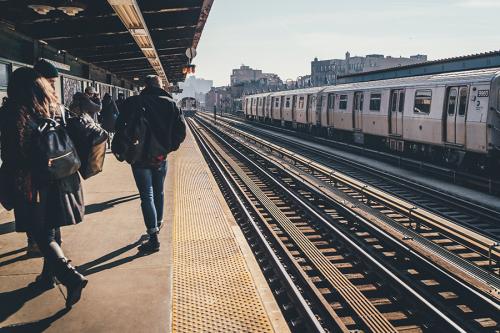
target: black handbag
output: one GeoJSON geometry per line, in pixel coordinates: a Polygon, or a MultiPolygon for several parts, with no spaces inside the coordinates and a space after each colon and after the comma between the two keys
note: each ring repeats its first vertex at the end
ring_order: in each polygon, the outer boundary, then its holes
{"type": "Polygon", "coordinates": [[[94,121],[90,115],[83,113],[81,115],[68,119],[67,129],[69,134],[75,145],[79,157],[81,161],[80,173],[85,180],[99,173],[103,170],[104,158],[105,160],[106,143],[108,139],[108,133],[98,124],[94,121]]]}
{"type": "Polygon", "coordinates": [[[14,189],[14,181],[12,177],[8,175],[4,162],[0,167],[0,203],[6,210],[10,210],[14,208],[14,201],[13,197],[14,189]]]}
{"type": "Polygon", "coordinates": [[[73,143],[66,130],[65,126],[60,124],[53,119],[39,118],[34,126],[35,132],[33,150],[33,155],[37,173],[41,176],[42,180],[48,181],[61,179],[67,177],[76,173],[80,167],[81,163],[73,143]]]}

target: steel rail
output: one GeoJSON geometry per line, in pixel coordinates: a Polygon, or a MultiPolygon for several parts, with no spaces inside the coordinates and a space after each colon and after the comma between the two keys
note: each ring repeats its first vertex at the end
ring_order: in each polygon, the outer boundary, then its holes
{"type": "MultiPolygon", "coordinates": [[[[297,153],[292,152],[282,147],[252,135],[226,125],[230,130],[238,133],[285,156],[286,156],[310,167],[314,166],[317,171],[335,178],[361,192],[365,195],[369,195],[376,200],[383,202],[390,207],[399,211],[402,211],[413,218],[418,218],[423,222],[433,225],[438,228],[463,240],[468,240],[469,243],[482,249],[484,256],[491,250],[491,245],[497,242],[491,239],[474,231],[461,226],[456,226],[453,221],[445,219],[435,214],[396,197],[393,195],[380,190],[372,186],[351,177],[306,158],[297,153]]],[[[496,281],[490,279],[497,289],[500,289],[500,285],[496,281]]],[[[498,251],[493,249],[492,253],[498,257],[498,251]]]]}
{"type": "Polygon", "coordinates": [[[220,166],[222,164],[204,142],[199,133],[194,129],[193,133],[198,139],[203,149],[212,162],[213,165],[217,170],[220,176],[224,181],[226,186],[230,189],[239,206],[252,226],[255,232],[259,237],[261,242],[265,247],[269,256],[272,258],[275,264],[289,288],[307,316],[307,318],[311,325],[319,332],[325,332],[325,331],[299,290],[290,277],[285,268],[277,256],[260,230],[256,222],[242,201],[236,190],[224,173],[220,166]]]}
{"type": "Polygon", "coordinates": [[[267,171],[265,170],[229,143],[223,138],[212,130],[204,125],[207,130],[209,131],[236,154],[246,161],[260,172],[268,177],[270,181],[271,181],[285,193],[292,198],[308,211],[312,215],[324,224],[328,226],[333,232],[341,238],[360,254],[361,254],[388,277],[417,299],[430,310],[456,330],[459,332],[468,332],[461,325],[457,323],[434,305],[418,292],[381,263],[377,259],[367,252],[343,232],[335,226],[333,225],[314,209],[310,204],[303,200],[277,180],[267,171]]]}
{"type": "Polygon", "coordinates": [[[213,144],[212,145],[226,161],[250,190],[253,194],[266,208],[278,223],[298,246],[301,250],[319,270],[326,279],[342,296],[350,305],[354,311],[365,323],[368,328],[374,332],[390,332],[395,333],[396,329],[356,286],[332,264],[322,252],[316,247],[312,243],[268,197],[246,174],[229,156],[225,156],[221,149],[213,144]]]}
{"type": "MultiPolygon", "coordinates": [[[[409,247],[393,236],[378,227],[364,217],[352,210],[346,209],[346,211],[358,220],[362,222],[371,229],[381,235],[390,240],[404,250],[426,263],[439,272],[471,293],[478,297],[483,301],[494,307],[498,310],[500,310],[500,305],[476,290],[456,278],[437,265],[409,247]]],[[[315,184],[307,180],[304,176],[293,171],[290,166],[285,165],[278,161],[273,162],[279,164],[287,171],[290,176],[294,176],[297,181],[305,185],[309,190],[334,201],[336,204],[340,204],[347,208],[344,204],[332,198],[322,189],[318,189],[315,184]]],[[[391,226],[406,235],[413,240],[419,240],[420,236],[412,230],[404,228],[392,221],[391,226]]],[[[269,159],[269,157],[254,149],[249,147],[246,148],[263,158],[269,159]]],[[[431,245],[436,245],[423,238],[420,242],[431,245]]],[[[352,199],[344,195],[346,202],[352,199]]],[[[456,262],[452,262],[451,263],[456,264],[456,262]]]]}
{"type": "MultiPolygon", "coordinates": [[[[419,192],[424,193],[454,206],[460,206],[461,209],[465,209],[469,214],[474,215],[478,214],[490,220],[500,222],[500,214],[495,210],[467,199],[451,195],[450,194],[428,186],[384,171],[356,161],[351,160],[343,156],[331,152],[327,152],[318,148],[305,143],[294,142],[294,145],[329,159],[334,158],[342,163],[347,164],[355,168],[369,173],[387,178],[390,181],[394,182],[403,187],[414,190],[417,189],[419,192]]],[[[287,139],[275,133],[270,133],[266,130],[255,128],[254,124],[249,124],[240,120],[222,118],[223,120],[241,125],[254,132],[263,134],[266,136],[275,137],[281,140],[287,139]]],[[[207,118],[207,115],[199,115],[207,118]]],[[[475,228],[472,225],[468,227],[475,228]]],[[[461,220],[457,222],[463,223],[461,220]]]]}

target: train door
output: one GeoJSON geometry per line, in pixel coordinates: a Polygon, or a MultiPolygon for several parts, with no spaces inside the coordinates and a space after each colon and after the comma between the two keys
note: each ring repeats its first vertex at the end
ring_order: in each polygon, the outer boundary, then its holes
{"type": "Polygon", "coordinates": [[[292,121],[295,122],[296,122],[296,116],[297,100],[297,95],[294,95],[292,99],[292,121]]]}
{"type": "Polygon", "coordinates": [[[353,128],[356,130],[361,130],[362,128],[362,118],[363,102],[364,96],[363,92],[357,92],[354,94],[353,115],[353,128]]]}
{"type": "Polygon", "coordinates": [[[312,104],[313,100],[312,99],[312,95],[307,95],[306,108],[306,118],[305,120],[306,124],[310,124],[312,120],[311,111],[312,113],[312,104]]]}
{"type": "Polygon", "coordinates": [[[280,100],[279,113],[280,121],[283,121],[284,119],[283,114],[283,110],[285,103],[285,98],[286,97],[282,96],[277,98],[280,100]]]}
{"type": "Polygon", "coordinates": [[[391,95],[389,109],[389,129],[390,129],[389,133],[392,135],[403,136],[403,118],[405,98],[405,90],[400,89],[398,90],[392,90],[391,95]]]}
{"type": "Polygon", "coordinates": [[[467,86],[461,86],[459,87],[452,87],[448,88],[447,101],[447,105],[445,114],[446,120],[446,142],[454,144],[465,145],[466,136],[466,121],[468,98],[469,92],[467,86]]]}

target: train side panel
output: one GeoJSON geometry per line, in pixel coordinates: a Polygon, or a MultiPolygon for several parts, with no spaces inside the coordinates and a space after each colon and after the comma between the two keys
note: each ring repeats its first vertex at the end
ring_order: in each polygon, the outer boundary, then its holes
{"type": "Polygon", "coordinates": [[[438,145],[443,145],[443,128],[442,124],[443,118],[443,109],[445,94],[445,87],[440,87],[434,88],[428,87],[430,88],[406,89],[403,125],[403,140],[438,145]],[[416,92],[430,89],[432,93],[430,109],[430,114],[416,113],[415,108],[416,92]]]}
{"type": "Polygon", "coordinates": [[[334,129],[349,131],[353,132],[353,118],[352,114],[353,106],[353,92],[342,92],[335,94],[335,106],[333,114],[334,129]]]}
{"type": "Polygon", "coordinates": [[[273,101],[272,112],[271,116],[273,121],[281,121],[281,101],[283,97],[281,96],[275,96],[274,98],[273,96],[273,101]]]}
{"type": "Polygon", "coordinates": [[[296,123],[302,124],[306,124],[308,123],[307,114],[307,109],[309,101],[308,100],[308,95],[304,94],[300,94],[298,95],[297,96],[297,102],[295,110],[295,119],[296,123]]]}
{"type": "Polygon", "coordinates": [[[363,109],[363,133],[378,136],[389,136],[389,125],[388,116],[389,102],[390,90],[373,90],[365,92],[365,101],[363,109]]]}
{"type": "Polygon", "coordinates": [[[493,151],[499,155],[500,155],[500,74],[496,77],[492,81],[489,106],[488,119],[487,134],[488,150],[493,151]]]}
{"type": "Polygon", "coordinates": [[[283,120],[287,122],[293,122],[292,107],[292,101],[293,97],[290,93],[290,95],[286,95],[281,97],[284,98],[283,111],[283,120]]]}
{"type": "Polygon", "coordinates": [[[469,102],[466,119],[466,150],[475,152],[484,153],[488,152],[487,135],[487,121],[489,106],[490,85],[484,85],[486,84],[478,85],[475,84],[471,86],[469,102]]]}

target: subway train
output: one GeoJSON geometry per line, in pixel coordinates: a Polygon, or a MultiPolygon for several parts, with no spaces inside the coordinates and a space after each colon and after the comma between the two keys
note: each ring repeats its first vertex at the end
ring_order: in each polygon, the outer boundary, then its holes
{"type": "Polygon", "coordinates": [[[412,156],[416,155],[421,159],[441,162],[449,165],[482,171],[499,168],[500,154],[500,68],[485,69],[355,83],[244,96],[243,107],[246,118],[278,125],[346,141],[412,156]]]}
{"type": "Polygon", "coordinates": [[[199,103],[195,98],[191,97],[183,97],[178,103],[178,105],[186,117],[191,117],[195,115],[199,107],[199,103]]]}

